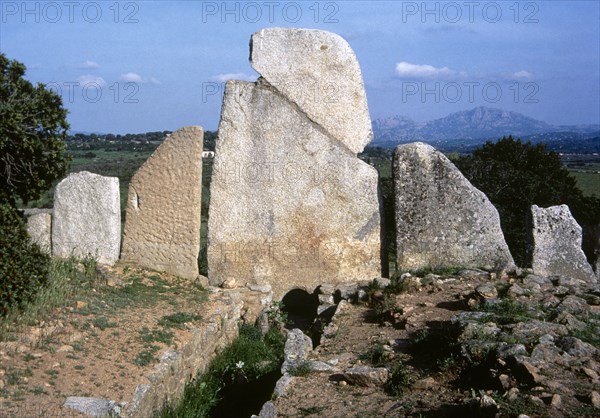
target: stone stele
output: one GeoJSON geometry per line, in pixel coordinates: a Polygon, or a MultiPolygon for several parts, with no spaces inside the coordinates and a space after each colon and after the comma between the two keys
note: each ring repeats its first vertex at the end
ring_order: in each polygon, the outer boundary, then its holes
{"type": "Polygon", "coordinates": [[[416,270],[431,267],[488,267],[502,270],[514,268],[514,262],[502,233],[498,212],[483,193],[474,187],[451,162],[448,158],[431,146],[420,142],[397,146],[393,161],[393,177],[394,181],[397,254],[398,270],[416,270]]]}
{"type": "Polygon", "coordinates": [[[164,141],[133,176],[129,189],[121,259],[126,262],[186,278],[195,279],[198,274],[198,257],[200,245],[202,171],[203,130],[200,126],[191,126],[177,130],[164,141]]]}
{"type": "Polygon", "coordinates": [[[592,269],[587,260],[582,248],[582,229],[572,216],[567,205],[554,206],[543,209],[534,204],[531,208],[533,219],[533,242],[532,267],[534,274],[543,276],[562,275],[595,283],[596,278],[592,269]]]}
{"type": "Polygon", "coordinates": [[[54,207],[52,227],[52,252],[55,257],[67,257],[71,256],[84,257],[90,256],[94,258],[100,263],[112,265],[119,257],[121,234],[121,223],[119,181],[117,177],[107,177],[85,171],[71,174],[57,185],[54,196],[54,207]]]}
{"type": "Polygon", "coordinates": [[[370,279],[381,276],[381,236],[377,170],[357,158],[356,152],[370,140],[370,120],[359,106],[353,114],[358,102],[342,94],[339,105],[353,111],[339,114],[325,101],[319,98],[309,104],[290,98],[287,91],[276,87],[276,77],[271,78],[271,66],[277,69],[283,61],[287,63],[290,80],[307,74],[307,80],[328,80],[348,91],[357,91],[357,97],[364,97],[362,77],[337,78],[351,70],[339,68],[343,63],[358,72],[357,58],[338,35],[320,31],[292,29],[277,29],[258,32],[252,36],[252,65],[264,76],[255,83],[230,81],[226,84],[211,186],[209,217],[208,263],[210,284],[218,285],[232,278],[241,284],[271,284],[276,300],[295,287],[311,292],[321,284],[370,279]],[[320,122],[315,115],[328,113],[336,120],[335,130],[320,122]],[[362,129],[359,139],[356,122],[365,117],[369,129],[362,129]],[[265,39],[259,52],[257,38],[265,39]]]}
{"type": "Polygon", "coordinates": [[[27,221],[27,229],[33,243],[37,244],[46,254],[51,254],[51,235],[52,213],[52,209],[25,209],[24,211],[27,221]]]}

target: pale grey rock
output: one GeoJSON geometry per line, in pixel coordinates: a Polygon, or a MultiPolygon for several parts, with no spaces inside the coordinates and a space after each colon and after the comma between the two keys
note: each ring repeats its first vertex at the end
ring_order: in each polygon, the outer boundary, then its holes
{"type": "Polygon", "coordinates": [[[568,206],[564,205],[542,208],[534,204],[531,208],[533,219],[533,243],[532,266],[535,274],[544,276],[563,275],[591,283],[595,283],[597,279],[582,249],[582,230],[570,213],[568,206]]]}
{"type": "Polygon", "coordinates": [[[121,257],[122,261],[135,264],[158,271],[162,271],[188,279],[195,279],[199,273],[197,259],[200,247],[203,129],[198,126],[190,126],[178,130],[170,135],[155,151],[134,175],[129,186],[128,200],[121,257]]]}
{"type": "Polygon", "coordinates": [[[480,297],[486,299],[493,299],[498,297],[498,292],[494,284],[483,284],[478,286],[475,290],[476,294],[480,297]]]}
{"type": "Polygon", "coordinates": [[[377,188],[378,175],[375,169],[362,161],[326,134],[283,96],[266,85],[231,81],[226,85],[211,187],[208,248],[209,279],[212,285],[220,285],[231,277],[243,283],[272,284],[275,299],[280,299],[289,289],[300,288],[311,293],[323,282],[334,284],[381,276],[381,250],[380,211],[377,188]]]}
{"type": "Polygon", "coordinates": [[[278,414],[277,415],[277,410],[273,402],[269,401],[264,404],[263,405],[258,416],[258,418],[277,418],[278,414]]]}
{"type": "Polygon", "coordinates": [[[462,266],[472,268],[484,266],[492,266],[498,270],[509,270],[515,268],[513,259],[506,244],[500,225],[498,212],[484,194],[473,186],[452,163],[449,159],[429,145],[417,142],[398,146],[394,152],[393,169],[397,242],[397,262],[398,270],[416,270],[429,267],[451,267],[462,266]]]}
{"type": "Polygon", "coordinates": [[[380,386],[384,385],[389,379],[389,372],[386,368],[380,367],[377,368],[373,367],[355,367],[345,370],[340,376],[341,378],[350,384],[352,384],[365,387],[380,386]]]}
{"type": "Polygon", "coordinates": [[[121,406],[114,401],[109,401],[104,399],[88,397],[80,397],[72,396],[66,398],[63,406],[69,408],[74,409],[88,416],[95,417],[118,417],[121,413],[121,406]]]}
{"type": "Polygon", "coordinates": [[[38,212],[28,214],[25,210],[25,214],[27,218],[27,229],[33,243],[37,244],[44,252],[50,254],[51,252],[51,236],[52,214],[52,210],[47,210],[43,211],[41,210],[38,212]]]}
{"type": "Polygon", "coordinates": [[[340,36],[326,31],[309,29],[267,28],[253,34],[250,42],[251,50],[250,61],[253,68],[272,86],[294,104],[329,135],[334,138],[354,153],[361,152],[372,139],[373,135],[360,66],[353,51],[346,41],[340,36]]]}
{"type": "Polygon", "coordinates": [[[281,373],[284,374],[290,371],[289,370],[302,365],[308,361],[308,356],[312,349],[312,340],[299,329],[296,328],[289,331],[287,337],[284,349],[284,361],[281,367],[281,373]]]}
{"type": "Polygon", "coordinates": [[[276,383],[274,390],[274,395],[277,397],[281,397],[286,395],[288,389],[294,380],[295,378],[287,373],[285,373],[276,383]]]}
{"type": "Polygon", "coordinates": [[[119,180],[115,177],[106,177],[84,171],[70,174],[57,185],[54,195],[54,207],[52,227],[52,254],[57,257],[85,257],[90,256],[101,263],[112,265],[118,260],[121,240],[121,222],[119,180]]]}

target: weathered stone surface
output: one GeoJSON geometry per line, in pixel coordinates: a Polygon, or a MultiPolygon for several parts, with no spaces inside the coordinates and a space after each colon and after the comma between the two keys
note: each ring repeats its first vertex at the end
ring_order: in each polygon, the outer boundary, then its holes
{"type": "Polygon", "coordinates": [[[289,370],[307,363],[308,354],[312,351],[312,340],[299,329],[293,329],[288,332],[284,350],[284,361],[281,367],[281,373],[286,374],[289,370]]]}
{"type": "Polygon", "coordinates": [[[393,165],[397,237],[397,264],[399,270],[414,270],[429,267],[452,267],[456,266],[475,267],[490,265],[497,269],[514,269],[514,261],[505,242],[501,228],[498,212],[483,193],[474,187],[444,155],[427,144],[417,142],[398,146],[395,151],[393,165]]]}
{"type": "Polygon", "coordinates": [[[34,210],[25,210],[25,215],[27,218],[27,229],[32,241],[38,245],[44,252],[51,253],[51,235],[52,213],[52,209],[38,209],[34,210]]]}
{"type": "Polygon", "coordinates": [[[381,367],[377,368],[373,367],[354,367],[347,370],[341,374],[341,378],[348,382],[350,384],[366,387],[375,386],[383,386],[389,379],[389,371],[385,368],[381,367]]]}
{"type": "Polygon", "coordinates": [[[313,121],[320,126],[330,135],[342,143],[354,153],[360,152],[373,138],[371,123],[360,67],[355,55],[348,43],[340,36],[326,31],[307,29],[267,28],[253,34],[251,40],[251,65],[267,82],[285,96],[313,121]]]}
{"type": "MultiPolygon", "coordinates": [[[[274,298],[279,299],[290,289],[299,288],[312,292],[322,283],[339,283],[381,277],[380,211],[377,191],[378,175],[375,169],[362,161],[326,129],[276,89],[259,79],[256,84],[230,80],[226,86],[219,130],[219,136],[211,184],[208,251],[209,278],[212,285],[220,285],[231,277],[242,283],[269,283],[273,286],[274,298]]],[[[264,58],[258,69],[266,68],[269,62],[264,58]]],[[[353,109],[353,103],[343,99],[343,105],[353,109]]],[[[322,107],[334,115],[329,106],[323,102],[322,107]]],[[[287,64],[293,67],[300,64],[290,60],[287,64]]],[[[310,51],[315,45],[308,44],[303,47],[310,51]]],[[[277,55],[273,60],[286,61],[277,55]]]]}
{"type": "Polygon", "coordinates": [[[200,247],[203,129],[198,126],[190,126],[177,130],[164,141],[134,175],[130,184],[121,258],[124,262],[135,263],[147,268],[167,272],[184,278],[195,279],[199,273],[197,259],[200,247]]]}
{"type": "Polygon", "coordinates": [[[52,252],[54,256],[61,257],[77,256],[82,257],[91,256],[101,263],[112,264],[117,261],[119,255],[121,235],[121,223],[119,181],[117,177],[106,177],[85,171],[71,174],[57,185],[54,196],[54,209],[52,227],[52,252]]]}
{"type": "Polygon", "coordinates": [[[68,408],[74,409],[88,416],[95,417],[120,416],[121,406],[114,401],[109,401],[104,399],[87,397],[80,397],[72,396],[66,398],[64,406],[68,408]]]}
{"type": "Polygon", "coordinates": [[[582,230],[570,213],[568,206],[564,205],[549,207],[545,209],[533,204],[531,209],[533,217],[533,243],[532,266],[535,274],[544,276],[563,275],[588,282],[596,282],[596,278],[581,247],[582,239],[582,230]]]}

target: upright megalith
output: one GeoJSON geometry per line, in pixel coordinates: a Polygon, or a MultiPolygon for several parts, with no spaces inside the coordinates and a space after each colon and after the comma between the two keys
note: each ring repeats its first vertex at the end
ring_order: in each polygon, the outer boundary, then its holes
{"type": "Polygon", "coordinates": [[[534,204],[531,208],[533,220],[533,238],[532,267],[534,274],[544,276],[563,275],[582,280],[595,283],[596,279],[593,271],[586,258],[581,246],[582,242],[582,229],[572,216],[567,205],[554,206],[543,209],[534,204]]]}
{"type": "Polygon", "coordinates": [[[27,229],[33,243],[37,244],[45,253],[51,254],[51,236],[52,214],[52,209],[26,209],[23,211],[27,221],[27,229]]]}
{"type": "Polygon", "coordinates": [[[57,185],[54,196],[54,207],[52,229],[52,252],[54,256],[63,257],[75,256],[82,257],[91,256],[101,263],[106,264],[113,264],[119,258],[121,228],[119,180],[115,177],[107,177],[84,171],[71,174],[57,185]]]}
{"type": "Polygon", "coordinates": [[[418,142],[398,146],[394,152],[393,167],[397,245],[397,265],[399,270],[414,270],[431,267],[489,267],[497,269],[514,269],[514,262],[502,233],[498,212],[483,193],[474,187],[462,174],[447,157],[429,145],[418,142]]]}
{"type": "Polygon", "coordinates": [[[354,53],[339,36],[323,31],[296,29],[268,29],[254,34],[251,41],[251,63],[262,76],[256,83],[228,81],[225,91],[212,179],[209,216],[208,255],[209,279],[214,286],[232,278],[238,283],[271,284],[276,299],[295,287],[311,292],[322,283],[336,283],[381,276],[380,244],[380,211],[378,197],[378,176],[375,169],[357,158],[356,154],[372,137],[360,70],[354,53]],[[335,106],[320,94],[299,98],[298,94],[311,94],[307,83],[318,89],[328,85],[338,86],[335,106]],[[299,84],[293,92],[286,88],[286,70],[288,80],[299,84]]]}
{"type": "Polygon", "coordinates": [[[200,246],[203,130],[197,125],[177,130],[164,141],[134,175],[129,186],[128,200],[124,230],[123,244],[121,260],[155,270],[163,271],[185,278],[196,278],[198,274],[198,257],[200,246]]]}

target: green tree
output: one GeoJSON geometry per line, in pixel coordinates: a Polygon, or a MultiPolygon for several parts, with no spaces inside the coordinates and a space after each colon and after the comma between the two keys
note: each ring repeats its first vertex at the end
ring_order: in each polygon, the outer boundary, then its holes
{"type": "Polygon", "coordinates": [[[508,245],[517,264],[524,266],[529,264],[530,245],[529,238],[531,223],[530,207],[534,204],[545,207],[561,204],[568,205],[574,217],[584,230],[584,249],[590,261],[594,259],[592,230],[600,223],[600,199],[584,196],[577,186],[575,179],[561,163],[559,155],[554,152],[548,152],[544,144],[534,145],[509,136],[501,139],[495,143],[489,142],[474,151],[471,155],[458,157],[454,162],[464,175],[479,189],[484,192],[499,211],[502,228],[508,245]]]}
{"type": "Polygon", "coordinates": [[[69,158],[65,151],[64,139],[66,138],[69,126],[66,120],[67,111],[62,107],[62,101],[60,97],[40,83],[35,86],[30,82],[23,78],[26,68],[23,64],[15,60],[9,60],[4,54],[0,54],[0,202],[8,202],[14,207],[18,198],[25,202],[38,198],[42,192],[49,189],[54,181],[65,175],[68,165],[69,158]]]}

